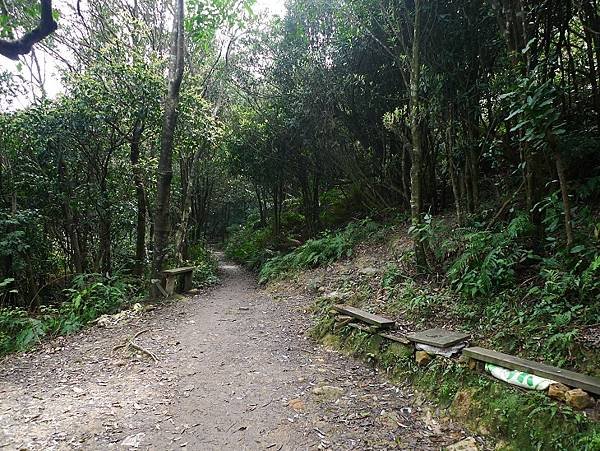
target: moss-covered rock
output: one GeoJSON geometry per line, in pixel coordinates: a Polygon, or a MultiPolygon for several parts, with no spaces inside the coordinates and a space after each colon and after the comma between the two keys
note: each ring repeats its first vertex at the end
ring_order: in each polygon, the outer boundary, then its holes
{"type": "Polygon", "coordinates": [[[413,345],[406,345],[401,343],[395,342],[391,342],[387,347],[387,353],[399,360],[407,359],[412,357],[413,352],[413,345]]]}
{"type": "Polygon", "coordinates": [[[341,345],[341,340],[340,336],[334,334],[328,333],[321,339],[321,343],[325,346],[333,348],[337,348],[341,345]]]}

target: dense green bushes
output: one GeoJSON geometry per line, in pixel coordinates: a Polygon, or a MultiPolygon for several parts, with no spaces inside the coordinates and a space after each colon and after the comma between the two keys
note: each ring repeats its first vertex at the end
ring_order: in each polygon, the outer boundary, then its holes
{"type": "Polygon", "coordinates": [[[65,291],[66,300],[59,306],[41,306],[36,313],[30,313],[20,308],[6,308],[0,309],[0,356],[10,352],[26,350],[46,336],[53,336],[71,333],[80,329],[86,324],[104,314],[112,314],[139,300],[139,289],[128,278],[118,275],[107,277],[97,274],[87,274],[76,276],[70,288],[65,291]]]}
{"type": "MultiPolygon", "coordinates": [[[[25,350],[38,343],[45,337],[68,334],[79,330],[102,315],[115,313],[143,299],[147,293],[140,285],[141,281],[125,274],[117,273],[111,276],[96,274],[81,274],[74,277],[70,287],[57,294],[56,305],[42,305],[34,310],[11,307],[0,308],[0,355],[25,350]]],[[[217,260],[202,242],[191,247],[189,265],[194,267],[194,287],[202,287],[217,283],[217,260]]],[[[10,280],[0,284],[0,295],[4,291],[6,297],[12,283],[10,280]]]]}
{"type": "Polygon", "coordinates": [[[228,258],[231,258],[253,269],[257,269],[261,267],[268,258],[274,254],[268,249],[272,241],[272,234],[269,228],[265,227],[261,228],[251,221],[249,222],[230,231],[230,234],[225,247],[225,253],[228,258]]]}
{"type": "Polygon", "coordinates": [[[585,238],[583,232],[593,232],[593,222],[580,222],[579,242],[587,242],[569,248],[557,244],[556,230],[546,228],[547,246],[538,253],[532,249],[530,235],[532,228],[526,215],[518,215],[509,223],[492,230],[477,224],[464,228],[455,228],[446,221],[435,221],[432,225],[430,246],[435,252],[437,272],[446,276],[439,284],[432,284],[427,280],[415,279],[412,270],[402,265],[388,264],[381,284],[387,295],[386,310],[391,313],[399,312],[421,325],[430,323],[440,316],[478,335],[480,340],[497,349],[534,358],[541,358],[554,364],[575,367],[590,373],[597,373],[600,356],[588,352],[581,346],[582,332],[595,324],[600,316],[600,279],[598,275],[600,256],[597,243],[592,237],[585,238]]]}
{"type": "MultiPolygon", "coordinates": [[[[352,221],[340,230],[323,232],[319,237],[307,240],[302,244],[292,238],[294,234],[290,233],[284,238],[277,239],[273,236],[271,228],[267,227],[260,228],[257,223],[252,221],[232,231],[226,244],[225,251],[228,257],[244,264],[250,268],[259,271],[259,280],[263,283],[284,275],[292,271],[325,265],[344,257],[351,256],[356,245],[382,231],[382,225],[368,219],[352,221]],[[277,248],[286,248],[289,244],[295,245],[295,249],[276,252],[277,248]]],[[[285,215],[293,218],[293,213],[289,213],[285,215]]]]}
{"type": "Polygon", "coordinates": [[[198,243],[190,248],[190,265],[194,267],[194,278],[193,283],[195,287],[202,287],[214,284],[218,282],[217,274],[218,266],[218,262],[214,255],[206,247],[204,243],[198,243]]]}
{"type": "Polygon", "coordinates": [[[323,233],[321,237],[309,240],[291,252],[268,260],[262,267],[260,271],[260,281],[263,283],[295,270],[326,265],[343,257],[351,256],[355,246],[362,241],[372,236],[380,229],[380,225],[368,219],[352,222],[340,231],[323,233]]]}
{"type": "MultiPolygon", "coordinates": [[[[478,297],[491,295],[494,291],[511,285],[516,282],[516,266],[527,258],[529,254],[520,241],[521,237],[531,229],[529,222],[525,216],[519,216],[510,223],[508,227],[500,232],[493,232],[486,230],[479,230],[467,231],[462,237],[462,246],[457,249],[455,260],[451,264],[447,273],[450,282],[455,290],[467,297],[473,299],[478,297]]],[[[453,244],[457,244],[455,238],[453,244]]],[[[449,247],[446,243],[443,247],[449,247]]]]}

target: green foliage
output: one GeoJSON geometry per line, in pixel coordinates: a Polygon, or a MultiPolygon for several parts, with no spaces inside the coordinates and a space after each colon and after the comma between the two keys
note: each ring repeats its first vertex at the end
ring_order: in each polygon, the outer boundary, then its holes
{"type": "Polygon", "coordinates": [[[324,233],[321,237],[309,240],[290,253],[270,259],[262,267],[260,273],[260,281],[263,283],[295,270],[306,268],[322,266],[333,262],[341,258],[351,256],[355,246],[362,241],[372,236],[379,230],[379,225],[368,219],[349,223],[342,231],[324,233]]]}
{"type": "Polygon", "coordinates": [[[408,279],[393,286],[392,290],[388,290],[388,301],[385,309],[391,313],[397,313],[401,312],[406,314],[420,323],[426,323],[428,318],[433,315],[437,306],[443,298],[432,295],[420,287],[418,283],[408,279]]]}
{"type": "MultiPolygon", "coordinates": [[[[403,264],[402,260],[386,264],[381,281],[386,298],[383,310],[392,314],[400,314],[418,326],[425,327],[438,319],[440,314],[455,324],[476,331],[483,343],[495,349],[535,359],[541,358],[556,365],[571,367],[595,374],[599,356],[581,345],[587,326],[596,324],[600,313],[600,262],[597,244],[593,241],[566,249],[548,240],[545,257],[537,256],[529,249],[531,226],[527,215],[517,213],[514,219],[497,230],[485,230],[481,225],[457,229],[442,222],[433,223],[432,244],[441,269],[445,269],[448,283],[435,283],[412,280],[412,271],[403,264]]],[[[581,228],[591,233],[589,224],[593,219],[580,219],[581,228]]]]}
{"type": "Polygon", "coordinates": [[[0,355],[17,350],[23,350],[38,342],[45,333],[43,322],[38,319],[29,317],[25,310],[17,308],[4,308],[0,310],[0,355]]]}
{"type": "Polygon", "coordinates": [[[242,263],[252,269],[259,269],[272,255],[272,251],[268,248],[272,242],[272,233],[269,227],[260,228],[256,223],[249,222],[244,225],[234,228],[234,230],[230,230],[230,234],[226,243],[225,252],[226,256],[238,262],[242,263]]]}
{"type": "Polygon", "coordinates": [[[252,6],[256,0],[190,0],[186,5],[189,11],[185,26],[186,29],[201,48],[206,49],[213,44],[216,36],[219,31],[237,26],[243,26],[244,21],[252,17],[252,6]]]}
{"type": "Polygon", "coordinates": [[[0,211],[0,261],[10,262],[11,271],[6,274],[11,277],[6,278],[5,282],[10,279],[13,283],[0,286],[0,307],[9,303],[16,304],[25,302],[20,292],[32,297],[36,281],[36,275],[55,271],[58,267],[58,263],[52,254],[50,243],[45,241],[43,231],[43,219],[38,212],[30,210],[23,210],[14,213],[6,211],[0,211]]]}
{"type": "Polygon", "coordinates": [[[430,214],[426,214],[420,223],[415,225],[411,225],[409,229],[409,234],[414,238],[412,239],[417,240],[429,246],[431,241],[433,237],[432,216],[430,214]]]}
{"type": "Polygon", "coordinates": [[[216,258],[206,247],[204,243],[198,243],[190,248],[190,263],[194,268],[194,286],[201,287],[212,285],[218,282],[217,272],[218,268],[218,262],[216,258]]]}
{"type": "Polygon", "coordinates": [[[348,193],[339,189],[332,189],[327,191],[322,194],[320,199],[322,210],[320,217],[321,222],[325,228],[334,228],[346,223],[351,222],[353,218],[360,217],[364,212],[364,200],[362,197],[362,189],[357,183],[350,186],[348,193]]]}
{"type": "Polygon", "coordinates": [[[116,312],[127,303],[132,301],[133,287],[127,279],[118,275],[107,277],[97,274],[83,274],[75,277],[71,288],[66,290],[67,301],[61,305],[58,311],[60,320],[56,327],[56,332],[69,333],[78,330],[84,325],[103,314],[111,314],[116,312]]]}
{"type": "MultiPolygon", "coordinates": [[[[534,72],[532,76],[522,77],[519,81],[515,90],[502,96],[511,99],[511,112],[507,119],[517,118],[518,123],[509,131],[513,132],[522,131],[520,141],[530,143],[534,150],[541,151],[546,149],[550,137],[565,134],[564,124],[558,123],[560,116],[560,110],[555,105],[558,95],[551,79],[540,83],[541,76],[534,72]]],[[[536,70],[541,72],[542,68],[536,70]]]]}
{"type": "Polygon", "coordinates": [[[488,296],[515,283],[516,279],[515,269],[518,264],[523,262],[530,255],[517,239],[530,231],[530,224],[525,216],[519,216],[510,223],[506,229],[499,232],[480,230],[469,232],[464,235],[464,242],[461,255],[451,264],[447,274],[452,286],[464,296],[471,299],[488,296]]]}
{"type": "Polygon", "coordinates": [[[64,291],[68,299],[58,307],[41,306],[36,314],[30,314],[26,310],[18,308],[0,308],[0,355],[12,352],[25,350],[38,343],[46,336],[52,336],[72,333],[80,329],[86,324],[105,314],[112,314],[129,304],[135,302],[137,289],[128,279],[122,276],[104,277],[98,274],[83,274],[74,278],[72,286],[64,291]]]}

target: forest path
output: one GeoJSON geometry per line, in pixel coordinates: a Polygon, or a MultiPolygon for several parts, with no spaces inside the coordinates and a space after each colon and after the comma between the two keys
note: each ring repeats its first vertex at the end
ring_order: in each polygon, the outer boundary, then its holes
{"type": "Polygon", "coordinates": [[[0,362],[0,449],[56,450],[79,449],[201,450],[406,449],[430,450],[457,442],[466,435],[453,423],[433,419],[427,406],[417,402],[409,386],[394,387],[374,370],[359,362],[311,342],[305,334],[310,318],[306,313],[307,301],[296,296],[274,297],[257,288],[251,276],[237,266],[223,263],[221,267],[222,284],[213,289],[140,315],[126,325],[113,328],[91,327],[78,334],[49,342],[33,352],[11,356],[0,362]],[[146,356],[111,352],[138,331],[147,330],[135,341],[158,355],[159,361],[155,364],[146,356]],[[315,391],[321,385],[333,387],[315,391]]]}

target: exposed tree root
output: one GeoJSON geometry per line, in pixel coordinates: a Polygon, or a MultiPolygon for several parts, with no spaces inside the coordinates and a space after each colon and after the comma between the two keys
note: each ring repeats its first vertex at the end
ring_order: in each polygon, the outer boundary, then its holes
{"type": "Polygon", "coordinates": [[[135,339],[144,333],[149,332],[148,328],[137,333],[131,338],[127,339],[125,343],[117,345],[113,347],[111,353],[114,353],[116,350],[121,349],[129,350],[132,349],[140,352],[149,356],[156,364],[159,360],[158,357],[151,351],[147,349],[136,343],[135,344],[135,339]]]}

